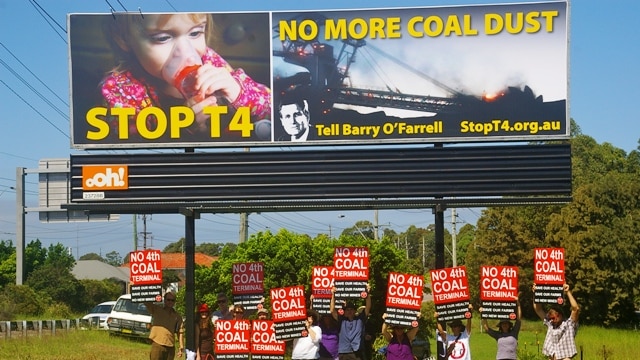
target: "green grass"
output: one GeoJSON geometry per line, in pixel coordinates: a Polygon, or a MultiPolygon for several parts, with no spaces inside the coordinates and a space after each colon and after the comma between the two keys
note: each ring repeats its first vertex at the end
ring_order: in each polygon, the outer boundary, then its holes
{"type": "MultiPolygon", "coordinates": [[[[33,335],[24,338],[15,336],[11,339],[4,339],[0,334],[0,359],[33,360],[136,360],[148,358],[150,346],[144,342],[109,336],[106,331],[88,330],[73,330],[69,332],[60,331],[57,335],[44,334],[41,338],[33,335]]],[[[594,359],[619,360],[640,359],[640,331],[611,329],[589,326],[581,326],[576,337],[578,352],[576,359],[590,360],[594,359]]],[[[519,338],[519,352],[522,360],[544,360],[540,353],[546,330],[541,322],[524,321],[519,338]]],[[[496,348],[496,341],[486,334],[480,332],[479,319],[474,319],[471,341],[471,351],[473,360],[495,360],[496,348]]],[[[435,354],[435,342],[431,339],[432,354],[435,354]]]]}
{"type": "MultiPolygon", "coordinates": [[[[640,343],[640,331],[612,329],[590,326],[580,326],[576,339],[578,354],[574,359],[596,359],[617,360],[640,359],[640,348],[636,345],[640,343]]],[[[528,321],[524,320],[520,331],[518,351],[521,360],[533,360],[544,359],[541,353],[546,331],[541,321],[528,321]]],[[[473,360],[495,360],[496,350],[496,341],[485,333],[480,332],[479,318],[474,320],[470,346],[473,360]]],[[[435,344],[432,344],[432,349],[435,349],[435,344]]],[[[494,325],[490,320],[489,324],[494,325]]]]}
{"type": "Polygon", "coordinates": [[[46,334],[41,337],[33,336],[14,338],[7,340],[0,340],[0,359],[31,360],[49,359],[54,360],[133,360],[148,359],[149,355],[150,345],[143,342],[110,336],[107,331],[89,330],[90,331],[75,330],[68,332],[59,331],[57,335],[46,334]]]}

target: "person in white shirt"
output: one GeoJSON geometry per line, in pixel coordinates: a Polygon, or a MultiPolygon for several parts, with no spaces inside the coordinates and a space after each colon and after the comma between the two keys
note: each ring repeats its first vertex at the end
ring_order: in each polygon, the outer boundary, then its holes
{"type": "Polygon", "coordinates": [[[318,325],[319,315],[316,311],[309,309],[307,312],[307,317],[305,325],[306,327],[306,336],[294,339],[293,341],[292,360],[314,360],[319,358],[319,353],[320,341],[322,337],[322,330],[318,325]]]}

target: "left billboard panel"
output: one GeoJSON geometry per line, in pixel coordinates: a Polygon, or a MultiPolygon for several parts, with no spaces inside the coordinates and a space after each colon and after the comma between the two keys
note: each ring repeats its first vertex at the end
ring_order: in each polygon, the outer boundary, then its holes
{"type": "Polygon", "coordinates": [[[227,144],[271,142],[272,138],[271,53],[270,13],[172,13],[154,14],[117,13],[113,14],[68,14],[72,112],[71,116],[72,146],[79,149],[223,146],[227,144]]]}

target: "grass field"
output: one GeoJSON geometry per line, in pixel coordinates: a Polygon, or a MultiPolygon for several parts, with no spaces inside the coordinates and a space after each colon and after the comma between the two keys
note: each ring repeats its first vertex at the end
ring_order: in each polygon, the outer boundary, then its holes
{"type": "MultiPolygon", "coordinates": [[[[76,330],[66,333],[61,331],[58,335],[30,336],[24,338],[0,339],[0,359],[31,360],[134,360],[147,359],[150,346],[143,342],[108,336],[108,332],[95,330],[85,331],[76,330]]],[[[611,329],[583,326],[579,330],[576,340],[579,352],[575,359],[594,360],[598,359],[619,360],[640,359],[640,331],[611,329]]],[[[530,322],[524,321],[520,335],[519,344],[520,359],[527,360],[544,359],[539,355],[546,330],[540,322],[530,322]]],[[[486,334],[480,332],[479,321],[475,322],[471,338],[471,351],[473,360],[495,360],[496,346],[495,340],[486,334]]],[[[435,342],[430,338],[432,351],[435,355],[435,342]]]]}
{"type": "MultiPolygon", "coordinates": [[[[581,326],[576,337],[576,343],[578,354],[574,359],[594,359],[619,360],[640,359],[640,331],[611,329],[605,329],[601,327],[581,326]]],[[[518,351],[521,359],[525,360],[544,359],[541,352],[546,332],[543,322],[534,322],[524,321],[520,333],[518,351]]],[[[485,333],[480,332],[479,321],[474,327],[471,338],[471,352],[473,360],[495,360],[496,348],[496,341],[485,333]]]]}

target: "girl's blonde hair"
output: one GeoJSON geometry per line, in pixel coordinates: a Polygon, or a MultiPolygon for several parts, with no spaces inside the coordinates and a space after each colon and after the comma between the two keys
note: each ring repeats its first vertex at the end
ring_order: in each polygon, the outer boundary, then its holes
{"type": "MultiPolygon", "coordinates": [[[[121,42],[125,44],[129,44],[131,33],[135,27],[143,28],[144,24],[144,14],[132,13],[114,13],[112,17],[105,17],[105,22],[103,28],[104,33],[113,52],[115,61],[117,65],[117,69],[132,69],[138,67],[137,61],[133,53],[122,48],[117,42],[121,42]]],[[[208,46],[213,41],[214,25],[211,14],[205,13],[187,13],[188,17],[195,23],[206,22],[205,29],[205,40],[208,46]]],[[[158,14],[160,17],[159,24],[163,25],[173,16],[183,14],[181,13],[169,13],[165,14],[158,14]]]]}

